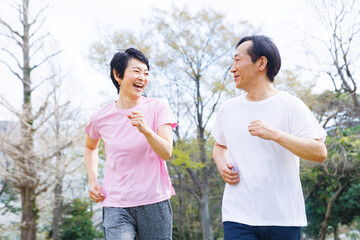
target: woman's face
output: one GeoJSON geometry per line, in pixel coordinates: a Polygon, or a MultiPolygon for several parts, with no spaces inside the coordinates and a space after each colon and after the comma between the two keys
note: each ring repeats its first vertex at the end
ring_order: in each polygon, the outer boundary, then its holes
{"type": "Polygon", "coordinates": [[[140,97],[147,86],[149,74],[146,64],[137,59],[133,58],[129,60],[127,68],[125,70],[123,79],[117,78],[116,78],[118,81],[120,85],[120,94],[122,94],[132,99],[136,99],[140,97]]]}

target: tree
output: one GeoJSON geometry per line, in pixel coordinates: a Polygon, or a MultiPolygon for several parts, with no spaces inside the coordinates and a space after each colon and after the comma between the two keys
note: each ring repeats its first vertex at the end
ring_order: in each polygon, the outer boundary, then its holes
{"type": "Polygon", "coordinates": [[[102,233],[95,230],[93,226],[92,219],[93,214],[91,201],[90,203],[89,200],[75,199],[65,207],[66,216],[62,225],[61,226],[61,240],[71,240],[75,239],[79,240],[98,239],[104,238],[103,237],[102,233]]]}
{"type": "MultiPolygon", "coordinates": [[[[347,189],[351,189],[359,177],[359,166],[357,157],[354,154],[353,149],[358,149],[355,140],[358,135],[353,127],[358,128],[360,112],[359,97],[357,91],[357,79],[356,66],[359,62],[359,54],[357,46],[359,42],[360,30],[360,9],[358,4],[353,0],[327,1],[323,0],[310,3],[317,17],[317,21],[320,25],[316,36],[312,35],[311,39],[308,39],[314,48],[307,51],[315,53],[312,57],[316,62],[314,66],[327,76],[334,88],[334,91],[327,91],[319,95],[319,103],[314,105],[313,109],[320,118],[329,135],[327,141],[328,155],[328,159],[317,172],[307,175],[314,177],[313,182],[317,187],[312,189],[306,202],[310,205],[316,205],[316,202],[321,201],[326,207],[326,209],[318,209],[318,214],[322,213],[323,215],[319,231],[320,239],[325,239],[330,225],[336,230],[339,221],[337,221],[336,210],[343,202],[339,201],[347,194],[347,189]]],[[[314,223],[310,219],[310,226],[314,223]]],[[[311,218],[315,219],[316,213],[311,218]]]]}
{"type": "Polygon", "coordinates": [[[304,181],[309,181],[312,187],[306,202],[307,211],[309,219],[309,227],[305,230],[313,236],[319,236],[321,240],[327,234],[329,225],[333,228],[335,237],[337,237],[338,224],[349,225],[355,218],[359,216],[360,204],[360,193],[355,190],[359,188],[360,172],[360,147],[359,134],[360,126],[355,127],[342,129],[337,128],[330,132],[327,140],[328,152],[328,160],[323,164],[313,169],[310,174],[308,168],[306,174],[302,179],[304,181]]]}
{"type": "Polygon", "coordinates": [[[312,36],[320,44],[322,53],[314,49],[314,52],[318,52],[321,56],[314,56],[322,66],[324,71],[331,81],[333,85],[335,92],[340,92],[349,94],[354,102],[353,110],[359,117],[360,107],[359,97],[357,93],[356,67],[359,63],[359,50],[355,47],[359,44],[360,28],[360,8],[356,0],[335,0],[329,1],[324,0],[311,3],[315,13],[318,17],[318,21],[322,26],[320,33],[324,33],[323,36],[312,36]],[[328,53],[326,58],[323,57],[326,52],[328,53]]]}
{"type": "MultiPolygon", "coordinates": [[[[227,92],[230,87],[228,73],[234,47],[241,33],[247,31],[252,28],[245,22],[240,22],[236,27],[225,22],[225,16],[213,10],[202,10],[196,13],[191,13],[183,9],[174,9],[170,14],[159,10],[157,17],[151,21],[159,36],[158,56],[154,57],[157,67],[166,73],[171,85],[175,85],[178,96],[178,102],[171,101],[173,107],[180,117],[186,119],[194,125],[189,134],[194,137],[198,150],[191,155],[191,161],[197,164],[201,167],[193,168],[185,168],[187,177],[192,181],[187,190],[197,203],[203,239],[213,239],[212,219],[215,213],[219,213],[221,200],[214,204],[210,202],[210,189],[212,179],[219,177],[211,155],[212,146],[208,146],[209,134],[208,125],[214,114],[220,100],[227,92]]],[[[177,131],[178,143],[187,139],[180,135],[182,131],[177,131]]]]}
{"type": "Polygon", "coordinates": [[[17,120],[17,125],[7,134],[1,134],[0,141],[0,152],[2,152],[0,164],[0,171],[2,178],[9,182],[19,191],[21,198],[21,239],[25,240],[36,239],[36,223],[39,216],[39,209],[36,201],[39,195],[49,189],[54,183],[57,170],[54,164],[54,159],[72,144],[72,139],[64,138],[60,141],[50,141],[49,126],[49,120],[56,116],[56,112],[65,108],[66,104],[59,104],[51,99],[57,90],[57,85],[44,85],[56,76],[52,68],[46,70],[45,65],[50,63],[51,59],[60,53],[56,51],[49,54],[45,53],[45,40],[49,33],[43,33],[44,13],[46,6],[33,14],[30,10],[29,0],[23,0],[12,8],[18,11],[20,22],[16,23],[6,21],[0,17],[0,35],[11,43],[9,48],[2,48],[0,53],[7,55],[8,60],[0,59],[0,63],[5,65],[13,76],[20,81],[23,88],[22,95],[22,105],[20,110],[9,101],[0,95],[0,104],[6,108],[17,120]],[[37,71],[41,69],[41,74],[37,71]]]}
{"type": "MultiPolygon", "coordinates": [[[[76,123],[78,119],[78,109],[69,106],[70,102],[68,101],[62,104],[62,88],[61,90],[62,80],[61,73],[58,73],[59,79],[54,79],[53,83],[53,87],[55,90],[52,95],[52,103],[54,104],[52,117],[49,121],[50,128],[47,137],[53,138],[56,146],[60,146],[71,139],[72,144],[74,145],[79,141],[82,136],[79,127],[76,123]]],[[[57,170],[54,174],[53,201],[53,215],[51,231],[53,240],[58,240],[60,236],[59,230],[62,218],[64,196],[63,198],[63,185],[65,176],[77,170],[82,164],[82,162],[75,162],[79,157],[75,149],[70,148],[70,150],[58,151],[51,164],[57,170]]]]}

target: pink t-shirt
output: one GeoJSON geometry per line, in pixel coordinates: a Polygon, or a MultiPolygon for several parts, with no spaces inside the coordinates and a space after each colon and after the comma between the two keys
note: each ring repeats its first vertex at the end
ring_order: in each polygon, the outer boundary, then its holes
{"type": "Polygon", "coordinates": [[[117,109],[114,101],[93,114],[88,125],[85,127],[84,131],[92,139],[97,139],[102,138],[105,144],[106,160],[106,171],[102,190],[106,197],[102,203],[103,206],[112,207],[131,207],[155,203],[168,199],[175,193],[170,180],[165,162],[154,152],[143,134],[138,131],[137,127],[131,125],[130,119],[125,116],[134,110],[142,112],[149,127],[156,133],[159,127],[165,124],[171,124],[173,128],[177,125],[173,114],[167,102],[162,99],[141,97],[141,102],[133,108],[127,109],[117,109]]]}

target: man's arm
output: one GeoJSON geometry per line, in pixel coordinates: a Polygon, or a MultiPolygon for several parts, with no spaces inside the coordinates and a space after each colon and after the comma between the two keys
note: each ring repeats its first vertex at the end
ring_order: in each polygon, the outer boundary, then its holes
{"type": "Polygon", "coordinates": [[[257,136],[263,139],[271,140],[279,144],[287,149],[299,157],[307,160],[321,163],[324,162],[327,157],[327,151],[326,147],[324,143],[321,139],[315,139],[299,137],[290,134],[277,129],[273,128],[263,121],[261,120],[255,120],[249,125],[248,130],[252,136],[257,136]]]}
{"type": "Polygon", "coordinates": [[[219,144],[216,141],[215,144],[213,148],[213,157],[214,161],[218,168],[218,170],[222,177],[225,182],[232,185],[238,184],[240,180],[239,176],[239,174],[237,171],[231,170],[235,167],[230,163],[228,163],[227,158],[227,147],[219,144]]]}

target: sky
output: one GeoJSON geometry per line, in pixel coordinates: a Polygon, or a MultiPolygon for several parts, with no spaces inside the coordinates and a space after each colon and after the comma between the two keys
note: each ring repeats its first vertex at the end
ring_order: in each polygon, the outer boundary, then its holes
{"type": "MultiPolygon", "coordinates": [[[[192,0],[101,0],[30,0],[30,7],[36,8],[47,4],[48,6],[45,13],[47,17],[44,27],[48,30],[55,43],[55,47],[61,49],[61,54],[59,55],[62,73],[68,81],[64,83],[69,85],[69,94],[76,104],[80,104],[86,109],[97,109],[102,103],[93,99],[101,99],[100,92],[114,92],[113,86],[109,83],[110,79],[104,73],[99,71],[89,59],[89,51],[91,43],[101,40],[103,36],[122,29],[135,30],[143,28],[141,19],[152,16],[154,8],[169,10],[174,6],[187,8],[191,11],[198,11],[205,8],[210,8],[224,14],[229,22],[238,22],[242,20],[246,20],[255,27],[260,27],[260,33],[267,35],[272,38],[279,49],[282,57],[282,69],[295,69],[303,61],[299,61],[299,53],[303,51],[298,41],[303,38],[304,30],[312,28],[311,15],[309,8],[305,1],[301,0],[192,0]]],[[[0,89],[0,94],[16,106],[20,106],[22,100],[21,93],[21,86],[19,80],[9,77],[0,77],[0,86],[7,86],[0,89]]],[[[0,16],[5,19],[13,18],[16,13],[9,5],[19,0],[0,0],[0,16]]],[[[0,76],[9,76],[9,72],[6,67],[0,65],[0,76]]],[[[8,119],[8,115],[0,108],[0,120],[8,119]]],[[[5,57],[1,54],[0,59],[5,57]]]]}

